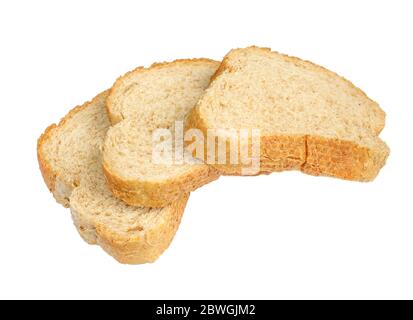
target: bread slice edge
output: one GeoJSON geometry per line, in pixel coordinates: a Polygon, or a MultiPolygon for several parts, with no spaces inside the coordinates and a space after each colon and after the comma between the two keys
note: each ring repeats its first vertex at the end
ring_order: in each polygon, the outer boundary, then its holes
{"type": "Polygon", "coordinates": [[[180,198],[182,194],[191,192],[219,178],[220,174],[214,167],[206,165],[194,165],[194,169],[171,179],[160,181],[127,180],[117,176],[114,172],[111,171],[109,166],[103,162],[103,170],[108,183],[109,188],[114,195],[116,197],[130,205],[137,206],[141,206],[158,208],[166,206],[180,198]]]}
{"type": "Polygon", "coordinates": [[[40,170],[44,181],[48,189],[53,195],[57,202],[61,204],[65,207],[70,207],[69,198],[74,188],[73,181],[66,181],[59,172],[52,168],[52,166],[46,158],[46,156],[43,152],[42,148],[47,142],[58,128],[62,126],[73,118],[74,115],[90,106],[98,100],[104,95],[108,94],[109,90],[105,90],[93,98],[93,99],[73,108],[56,124],[50,124],[37,140],[37,157],[40,170]]]}
{"type": "MultiPolygon", "coordinates": [[[[260,168],[258,174],[265,174],[287,170],[299,170],[307,174],[318,176],[322,175],[349,180],[365,182],[374,180],[380,170],[385,164],[390,152],[388,145],[378,137],[373,137],[376,147],[372,148],[359,145],[352,141],[348,141],[332,138],[310,135],[273,135],[273,136],[260,136],[260,168]],[[327,155],[324,150],[328,150],[327,155]]],[[[185,124],[185,130],[196,128],[200,130],[206,137],[208,133],[208,126],[200,114],[198,106],[191,110],[186,119],[185,124]]],[[[210,164],[224,175],[243,175],[243,165],[221,164],[210,164]]],[[[208,150],[206,148],[204,154],[207,154],[208,150]]],[[[251,144],[247,147],[251,150],[251,144]]],[[[229,149],[225,150],[229,155],[229,149]]]]}

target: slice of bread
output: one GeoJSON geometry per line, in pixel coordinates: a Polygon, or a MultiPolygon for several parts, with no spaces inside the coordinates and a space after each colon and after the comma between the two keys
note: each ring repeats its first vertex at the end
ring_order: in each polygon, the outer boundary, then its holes
{"type": "Polygon", "coordinates": [[[184,193],[176,201],[165,207],[156,209],[132,207],[113,197],[106,184],[102,169],[101,150],[105,135],[110,125],[105,107],[108,91],[99,95],[90,102],[75,108],[66,115],[58,125],[51,125],[39,139],[37,151],[40,168],[47,186],[53,194],[57,201],[65,206],[70,207],[74,223],[83,239],[90,244],[97,244],[121,263],[136,264],[155,261],[169,245],[173,238],[178,227],[189,195],[184,193]]]}
{"type": "MultiPolygon", "coordinates": [[[[310,62],[280,54],[265,48],[251,47],[229,51],[205,93],[196,106],[187,117],[185,129],[198,128],[206,134],[208,129],[235,129],[260,129],[260,173],[296,169],[312,175],[323,175],[352,180],[367,181],[374,179],[385,163],[389,153],[388,147],[378,136],[385,124],[385,114],[376,103],[367,97],[363,92],[348,81],[334,73],[310,62]]],[[[242,165],[227,163],[214,165],[225,174],[240,176],[242,165]]],[[[243,147],[251,149],[251,140],[246,140],[243,147]]]]}
{"type": "MultiPolygon", "coordinates": [[[[109,129],[104,145],[103,156],[104,171],[113,194],[127,203],[133,205],[152,207],[162,207],[178,199],[182,193],[188,193],[211,181],[218,179],[218,173],[214,168],[199,161],[193,164],[175,162],[169,163],[157,163],[153,161],[153,134],[156,129],[169,129],[174,140],[175,121],[183,121],[184,117],[196,103],[208,85],[211,77],[218,68],[219,63],[208,59],[194,59],[192,60],[179,60],[169,63],[155,64],[148,68],[139,68],[121,77],[115,82],[107,101],[107,108],[113,127],[109,129]]],[[[173,145],[172,154],[177,149],[173,145]]]]}

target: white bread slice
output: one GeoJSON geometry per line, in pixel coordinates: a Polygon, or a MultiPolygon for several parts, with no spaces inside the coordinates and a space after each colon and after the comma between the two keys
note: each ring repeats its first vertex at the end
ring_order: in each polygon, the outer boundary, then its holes
{"type": "MultiPolygon", "coordinates": [[[[389,153],[388,147],[378,136],[384,126],[385,114],[376,103],[367,97],[363,92],[348,81],[334,73],[310,62],[283,55],[266,48],[250,47],[248,48],[231,50],[226,56],[206,92],[187,117],[185,129],[198,128],[206,134],[208,129],[259,129],[261,133],[260,146],[260,173],[296,169],[312,175],[323,175],[352,180],[367,181],[374,179],[385,163],[389,153]]],[[[216,165],[225,175],[241,175],[242,166],[229,163],[216,165]]]]}
{"type": "Polygon", "coordinates": [[[208,85],[211,77],[218,68],[219,63],[208,59],[194,59],[192,60],[178,60],[168,63],[155,64],[148,68],[139,68],[122,76],[115,82],[107,101],[108,114],[114,126],[109,129],[104,145],[103,156],[104,171],[113,194],[127,203],[133,205],[152,207],[162,207],[174,201],[184,193],[190,192],[209,182],[218,178],[218,172],[212,167],[205,164],[200,161],[194,164],[181,163],[163,164],[155,163],[152,159],[152,131],[159,128],[174,130],[175,121],[183,121],[186,114],[196,103],[208,85]]]}
{"type": "Polygon", "coordinates": [[[65,206],[70,207],[74,223],[83,239],[90,244],[97,244],[121,263],[136,264],[155,261],[169,245],[173,238],[178,227],[188,198],[188,194],[183,194],[176,201],[165,207],[156,209],[132,207],[113,197],[106,185],[101,163],[101,149],[105,135],[110,125],[105,106],[108,92],[103,92],[91,101],[75,108],[66,115],[57,126],[52,124],[39,139],[37,152],[40,168],[47,186],[53,194],[57,201],[65,206]]]}

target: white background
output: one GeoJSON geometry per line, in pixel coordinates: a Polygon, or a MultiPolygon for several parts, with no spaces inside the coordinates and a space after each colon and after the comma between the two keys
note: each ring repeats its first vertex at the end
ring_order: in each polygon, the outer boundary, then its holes
{"type": "Polygon", "coordinates": [[[0,298],[128,298],[145,299],[168,298],[316,298],[413,298],[413,265],[412,144],[413,128],[412,1],[252,1],[248,2],[236,1],[152,1],[36,1],[2,1],[0,5],[1,174],[0,239],[0,298]],[[381,137],[391,146],[391,156],[375,182],[365,184],[303,175],[297,171],[250,178],[225,177],[191,194],[181,226],[169,250],[154,264],[129,266],[119,264],[97,247],[87,245],[81,240],[72,224],[69,211],[56,204],[44,185],[36,160],[36,139],[49,124],[57,121],[74,106],[82,103],[110,86],[119,75],[137,66],[181,58],[204,57],[220,60],[229,49],[254,44],[311,60],[343,75],[365,90],[387,112],[387,125],[381,137]]]}

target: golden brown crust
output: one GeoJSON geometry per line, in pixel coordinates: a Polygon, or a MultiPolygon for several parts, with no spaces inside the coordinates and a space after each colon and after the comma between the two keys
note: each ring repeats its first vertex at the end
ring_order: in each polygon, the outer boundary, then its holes
{"type": "MultiPolygon", "coordinates": [[[[282,136],[261,136],[260,174],[267,174],[271,172],[289,170],[300,170],[305,173],[313,175],[325,175],[349,180],[366,181],[373,180],[384,165],[389,153],[388,147],[377,137],[377,147],[373,149],[359,146],[353,142],[316,136],[302,135],[286,135],[282,136]]],[[[338,77],[347,83],[372,103],[381,120],[380,124],[376,129],[376,136],[380,133],[385,123],[385,113],[379,107],[377,103],[372,100],[360,89],[346,79],[325,68],[308,61],[275,52],[268,48],[260,48],[254,46],[246,49],[260,50],[270,54],[279,56],[297,65],[314,68],[331,76],[338,77]]],[[[200,129],[206,136],[208,127],[200,114],[200,107],[196,106],[189,114],[186,119],[185,130],[193,128],[200,129]]],[[[211,80],[211,85],[221,74],[235,71],[229,63],[229,57],[234,51],[240,49],[234,49],[227,54],[211,80]]],[[[241,175],[242,165],[213,165],[225,175],[241,175]]]]}
{"type": "MultiPolygon", "coordinates": [[[[83,239],[90,244],[98,244],[107,252],[121,263],[132,264],[146,263],[155,261],[168,247],[174,236],[180,223],[189,194],[181,192],[180,197],[163,210],[167,210],[170,212],[164,214],[162,223],[156,224],[156,226],[148,230],[142,230],[142,236],[130,237],[123,236],[115,232],[103,224],[96,221],[91,222],[81,213],[75,211],[75,206],[71,205],[71,209],[75,225],[83,239]]],[[[53,169],[46,157],[42,149],[57,129],[72,119],[74,115],[83,110],[107,93],[106,91],[96,97],[91,101],[84,104],[73,109],[60,121],[58,125],[53,124],[48,127],[38,140],[37,145],[37,152],[40,169],[46,184],[50,191],[54,194],[58,192],[56,184],[60,173],[53,169]]],[[[56,194],[55,198],[60,200],[60,196],[56,194]]],[[[67,207],[70,204],[61,202],[67,207]]],[[[71,181],[67,181],[66,184],[71,184],[71,181]]]]}
{"type": "MultiPolygon", "coordinates": [[[[125,264],[140,264],[154,262],[169,246],[179,226],[189,195],[190,194],[184,194],[168,207],[169,213],[164,216],[162,223],[156,224],[156,226],[148,230],[142,230],[141,234],[131,237],[121,235],[112,231],[103,224],[96,222],[92,225],[92,230],[88,230],[94,234],[88,237],[94,241],[87,241],[91,244],[96,244],[100,246],[109,254],[119,262],[125,264]]],[[[81,215],[78,215],[72,208],[72,214],[78,218],[73,220],[81,236],[84,231],[84,226],[87,222],[82,220],[81,215]]]]}
{"type": "Polygon", "coordinates": [[[153,207],[156,208],[163,207],[172,203],[181,197],[182,193],[189,193],[206,184],[219,178],[219,172],[211,166],[194,166],[193,170],[173,179],[159,182],[153,181],[135,181],[125,180],[119,177],[114,173],[110,171],[109,167],[104,162],[103,167],[104,173],[108,183],[109,188],[115,196],[130,205],[137,206],[153,207]]]}
{"type": "MultiPolygon", "coordinates": [[[[37,142],[37,156],[40,170],[42,174],[45,183],[49,190],[60,203],[66,207],[68,206],[68,201],[61,201],[61,195],[57,194],[56,186],[56,182],[59,176],[59,172],[53,168],[43,151],[43,147],[48,141],[54,133],[54,131],[63,126],[72,119],[74,115],[86,108],[102,97],[102,95],[106,95],[109,91],[104,91],[91,100],[81,105],[79,105],[70,110],[69,113],[62,118],[57,125],[55,124],[50,125],[39,138],[37,142]]],[[[70,185],[74,182],[69,181],[65,181],[66,185],[70,185]]]]}
{"type": "Polygon", "coordinates": [[[231,72],[231,69],[228,63],[228,56],[225,56],[218,68],[212,76],[209,83],[210,84],[225,71],[226,72],[231,72]]]}
{"type": "MultiPolygon", "coordinates": [[[[131,205],[137,206],[154,207],[164,207],[179,198],[182,193],[190,192],[218,178],[219,176],[218,171],[212,167],[208,166],[194,166],[194,170],[168,181],[157,182],[141,181],[132,181],[123,179],[110,170],[110,165],[103,163],[104,172],[110,189],[116,197],[131,205]]],[[[124,119],[114,112],[114,96],[112,93],[120,87],[125,79],[138,73],[147,72],[174,65],[193,63],[210,63],[217,67],[220,63],[210,59],[202,58],[197,59],[181,59],[170,62],[154,63],[149,68],[139,67],[129,72],[117,79],[110,92],[106,105],[111,124],[115,125],[124,119]]]]}
{"type": "Polygon", "coordinates": [[[37,142],[37,156],[40,170],[42,174],[44,181],[50,192],[53,192],[55,188],[56,174],[53,170],[42,152],[42,147],[50,137],[57,125],[53,124],[46,128],[46,129],[42,135],[39,138],[37,142]]]}
{"type": "Polygon", "coordinates": [[[376,148],[372,149],[358,145],[353,142],[314,136],[306,136],[307,155],[305,163],[301,167],[302,172],[313,175],[323,175],[341,178],[346,180],[367,181],[373,180],[377,175],[379,171],[384,165],[389,153],[387,146],[383,143],[376,148]]]}
{"type": "MultiPolygon", "coordinates": [[[[305,173],[313,175],[324,175],[348,180],[363,181],[371,181],[376,177],[379,171],[384,165],[389,153],[388,147],[378,138],[378,146],[372,150],[358,145],[353,142],[316,136],[306,135],[284,135],[282,136],[265,136],[261,137],[260,146],[260,174],[266,174],[273,172],[288,170],[300,170],[305,173]]],[[[207,126],[199,113],[199,107],[195,107],[189,114],[186,120],[185,130],[196,128],[202,131],[205,136],[207,133],[207,126]]],[[[227,164],[225,165],[214,165],[223,175],[242,175],[242,166],[227,164]]]]}

